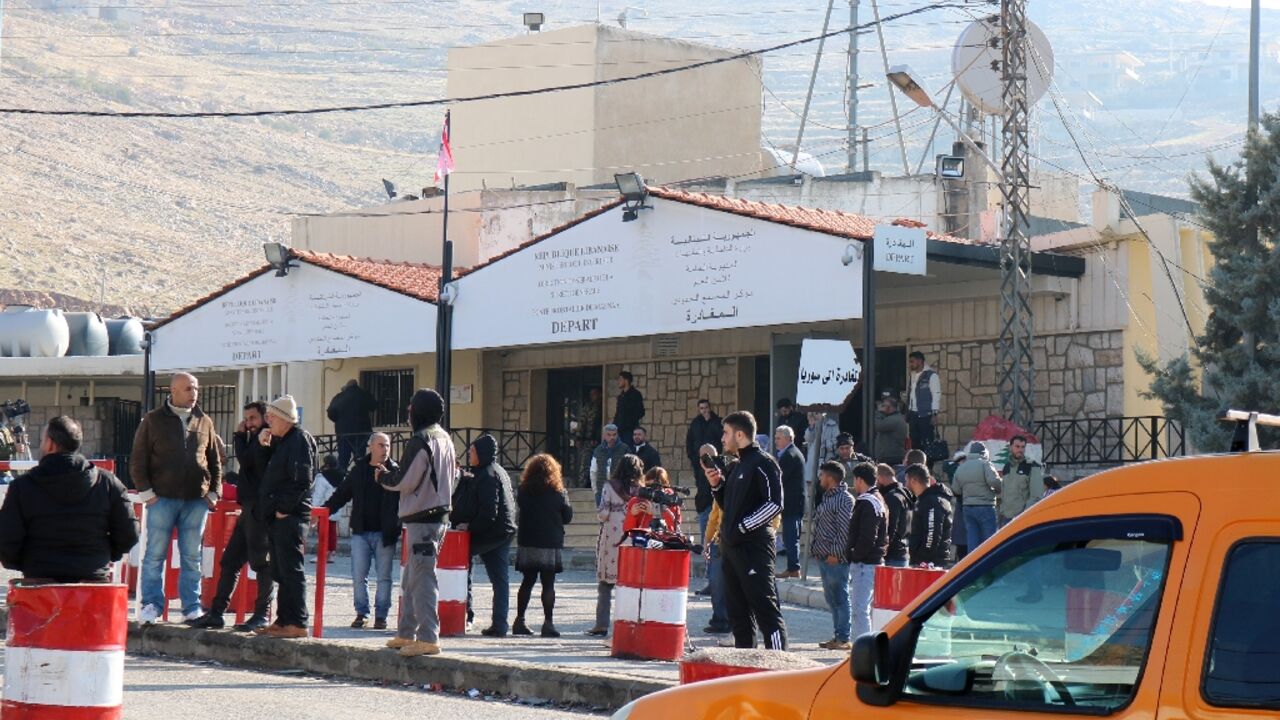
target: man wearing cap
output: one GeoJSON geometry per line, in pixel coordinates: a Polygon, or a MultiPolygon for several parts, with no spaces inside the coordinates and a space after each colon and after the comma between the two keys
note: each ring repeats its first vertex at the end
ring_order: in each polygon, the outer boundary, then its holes
{"type": "Polygon", "coordinates": [[[260,433],[259,441],[269,454],[262,482],[257,510],[260,519],[267,523],[271,550],[271,567],[277,586],[277,621],[256,633],[279,638],[301,638],[306,636],[308,609],[306,604],[305,535],[310,516],[316,445],[312,436],[300,427],[296,402],[291,395],[284,395],[267,404],[267,428],[260,433]]]}
{"type": "Polygon", "coordinates": [[[402,576],[401,615],[396,637],[386,643],[403,657],[440,654],[438,606],[439,587],[436,572],[437,556],[445,534],[457,472],[454,444],[448,433],[440,424],[444,414],[444,400],[435,390],[419,389],[410,400],[409,417],[413,433],[407,444],[397,473],[379,475],[378,482],[399,492],[399,518],[406,527],[409,559],[402,576]]]}
{"type": "Polygon", "coordinates": [[[202,616],[200,594],[203,529],[207,513],[217,503],[221,489],[222,467],[214,422],[198,407],[199,385],[197,378],[187,373],[176,373],[170,383],[170,394],[163,406],[146,414],[136,431],[129,469],[132,480],[146,506],[145,516],[147,541],[141,566],[140,590],[143,605],[138,618],[144,624],[155,624],[167,602],[163,585],[165,562],[173,532],[177,529],[180,564],[178,587],[184,621],[194,620],[202,616]]]}

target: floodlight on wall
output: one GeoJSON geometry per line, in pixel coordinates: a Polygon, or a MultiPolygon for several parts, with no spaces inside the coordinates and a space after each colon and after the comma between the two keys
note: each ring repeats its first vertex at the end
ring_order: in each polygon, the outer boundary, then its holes
{"type": "Polygon", "coordinates": [[[652,206],[646,205],[645,201],[648,195],[647,187],[642,176],[635,172],[615,174],[615,183],[624,201],[623,212],[623,222],[631,222],[637,220],[640,209],[652,209],[652,206]]]}
{"type": "Polygon", "coordinates": [[[528,12],[523,14],[523,22],[529,32],[536,32],[540,31],[542,26],[545,22],[545,17],[544,13],[536,12],[528,12]]]}
{"type": "Polygon", "coordinates": [[[943,179],[960,179],[964,178],[964,170],[965,158],[961,156],[938,155],[936,159],[936,176],[943,179]]]}
{"type": "Polygon", "coordinates": [[[293,257],[290,248],[278,242],[267,242],[262,245],[267,263],[276,270],[276,277],[286,277],[291,268],[298,267],[297,263],[293,261],[293,257]]]}

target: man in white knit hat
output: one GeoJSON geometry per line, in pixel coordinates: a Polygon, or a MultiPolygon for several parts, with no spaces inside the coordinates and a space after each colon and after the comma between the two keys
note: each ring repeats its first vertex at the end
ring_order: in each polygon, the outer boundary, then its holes
{"type": "Polygon", "coordinates": [[[316,445],[312,436],[300,427],[296,402],[292,396],[284,395],[267,404],[267,428],[262,431],[260,442],[271,455],[263,476],[259,502],[255,510],[267,525],[271,544],[271,567],[277,586],[277,619],[274,624],[258,630],[259,634],[280,638],[301,638],[307,635],[308,609],[306,604],[305,533],[310,516],[316,445]]]}

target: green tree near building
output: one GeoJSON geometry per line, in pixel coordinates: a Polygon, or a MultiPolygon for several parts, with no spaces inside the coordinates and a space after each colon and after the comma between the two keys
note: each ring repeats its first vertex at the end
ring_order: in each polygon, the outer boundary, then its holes
{"type": "MultiPolygon", "coordinates": [[[[1232,428],[1216,419],[1216,413],[1225,408],[1272,413],[1280,413],[1280,247],[1280,114],[1268,114],[1262,117],[1256,132],[1250,133],[1239,158],[1228,166],[1209,161],[1208,177],[1193,176],[1190,183],[1192,198],[1202,206],[1198,220],[1216,236],[1210,248],[1215,261],[1206,283],[1205,295],[1210,311],[1205,331],[1190,354],[1161,366],[1151,357],[1139,357],[1140,364],[1154,377],[1147,396],[1162,401],[1169,417],[1184,424],[1190,442],[1202,453],[1228,450],[1232,428]]],[[[1275,447],[1277,434],[1259,429],[1262,445],[1275,447]]]]}

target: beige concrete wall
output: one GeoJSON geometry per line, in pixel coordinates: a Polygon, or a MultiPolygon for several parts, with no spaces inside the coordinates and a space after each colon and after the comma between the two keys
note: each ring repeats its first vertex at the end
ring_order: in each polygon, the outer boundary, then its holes
{"type": "MultiPolygon", "coordinates": [[[[736,177],[756,173],[760,168],[762,98],[760,76],[761,62],[755,57],[659,77],[598,88],[595,100],[596,127],[594,137],[595,183],[612,182],[614,173],[636,170],[654,185],[715,176],[736,177]]],[[[643,35],[611,26],[599,26],[597,78],[607,80],[729,56],[734,52],[686,42],[643,35]]]]}
{"type": "MultiPolygon", "coordinates": [[[[452,188],[461,191],[490,187],[507,187],[565,181],[581,186],[592,184],[593,151],[592,130],[596,123],[594,91],[585,89],[515,98],[460,104],[452,109],[452,141],[457,170],[451,180],[452,188]]],[[[447,94],[455,98],[589,82],[596,78],[596,26],[588,25],[528,35],[475,46],[454,48],[448,52],[447,94]]]]}
{"type": "MultiPolygon", "coordinates": [[[[421,200],[400,202],[321,217],[301,217],[293,219],[290,246],[301,250],[409,262],[439,265],[442,261],[442,218],[443,198],[436,197],[421,200]]],[[[480,262],[479,242],[482,217],[478,210],[483,202],[479,193],[459,193],[450,197],[449,235],[454,244],[454,263],[461,268],[480,262]]]]}

